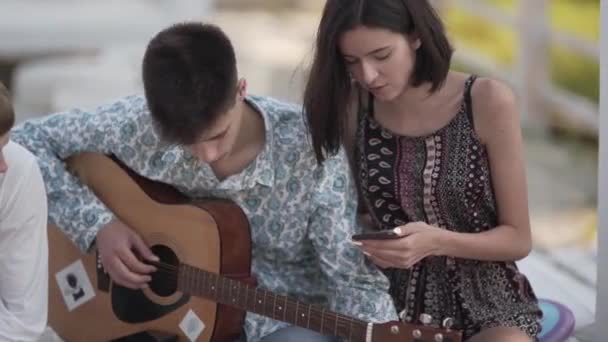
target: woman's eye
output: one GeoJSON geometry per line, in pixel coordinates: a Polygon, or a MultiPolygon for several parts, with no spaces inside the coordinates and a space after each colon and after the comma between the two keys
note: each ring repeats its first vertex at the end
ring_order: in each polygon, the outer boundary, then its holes
{"type": "Polygon", "coordinates": [[[376,59],[381,61],[384,60],[385,60],[389,58],[391,54],[389,53],[386,54],[375,56],[376,59]]]}

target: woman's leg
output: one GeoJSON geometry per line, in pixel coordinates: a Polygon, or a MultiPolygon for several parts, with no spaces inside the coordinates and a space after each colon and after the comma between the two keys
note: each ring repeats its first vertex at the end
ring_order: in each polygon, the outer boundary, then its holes
{"type": "Polygon", "coordinates": [[[467,340],[466,342],[485,342],[489,341],[496,342],[531,342],[535,341],[521,330],[517,328],[513,327],[509,327],[499,326],[500,327],[495,327],[483,329],[478,333],[467,340]]]}

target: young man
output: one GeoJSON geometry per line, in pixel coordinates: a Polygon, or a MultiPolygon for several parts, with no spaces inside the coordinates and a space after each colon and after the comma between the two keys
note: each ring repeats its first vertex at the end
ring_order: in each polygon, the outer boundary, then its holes
{"type": "MultiPolygon", "coordinates": [[[[91,112],[71,111],[28,122],[14,130],[13,136],[39,156],[48,186],[50,220],[59,226],[84,250],[89,250],[95,240],[104,267],[115,282],[133,288],[145,287],[154,268],[139,261],[132,250],[148,260],[154,257],[141,238],[108,210],[89,189],[81,185],[65,169],[62,159],[84,151],[112,154],[140,175],[169,184],[193,198],[214,197],[231,199],[243,209],[251,224],[253,250],[252,272],[256,275],[259,287],[279,293],[286,293],[310,303],[318,303],[342,313],[372,321],[387,321],[397,317],[387,291],[387,281],[379,271],[368,264],[349,242],[356,230],[354,221],[356,201],[345,156],[341,154],[319,167],[309,143],[300,107],[263,97],[247,96],[245,79],[238,79],[234,50],[228,38],[216,26],[193,23],[174,25],[159,33],[150,42],[143,60],[144,96],[130,96],[91,112]]],[[[245,330],[248,341],[325,341],[327,337],[248,313],[245,330]]]]}
{"type": "Polygon", "coordinates": [[[48,267],[47,230],[47,212],[46,195],[42,177],[34,156],[23,147],[9,140],[9,132],[14,122],[14,114],[7,89],[0,82],[0,341],[37,341],[46,326],[47,316],[48,267]]]}

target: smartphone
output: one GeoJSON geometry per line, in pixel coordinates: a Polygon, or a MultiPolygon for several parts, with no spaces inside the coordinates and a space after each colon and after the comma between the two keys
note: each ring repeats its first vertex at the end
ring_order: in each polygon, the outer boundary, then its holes
{"type": "Polygon", "coordinates": [[[392,230],[383,230],[379,231],[366,232],[359,234],[352,235],[352,240],[356,241],[367,240],[388,240],[401,238],[402,236],[397,234],[392,230]]]}

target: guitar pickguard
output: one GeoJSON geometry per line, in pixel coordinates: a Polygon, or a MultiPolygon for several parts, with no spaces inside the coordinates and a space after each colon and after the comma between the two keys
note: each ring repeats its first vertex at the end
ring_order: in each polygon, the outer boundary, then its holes
{"type": "Polygon", "coordinates": [[[189,301],[190,296],[184,295],[175,303],[168,305],[163,305],[152,302],[141,290],[132,290],[112,283],[111,295],[112,309],[117,318],[122,321],[128,323],[142,323],[158,319],[178,309],[189,301]]]}

